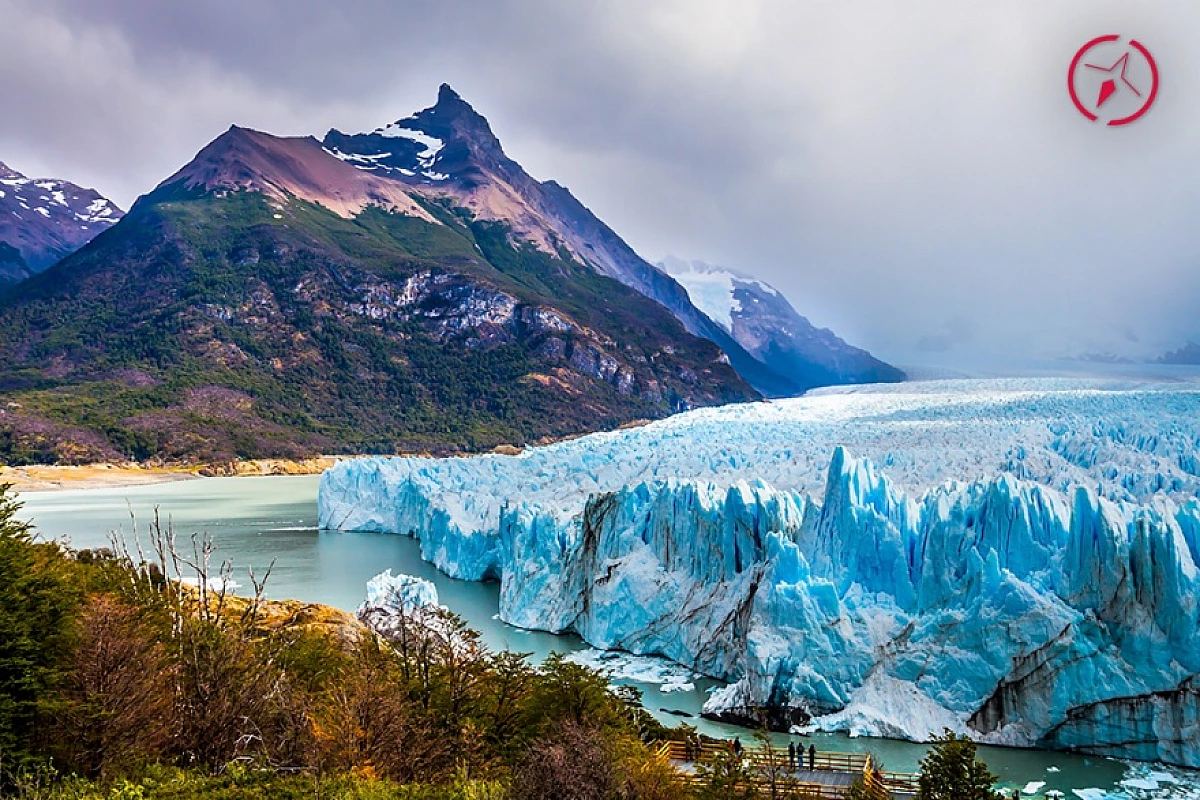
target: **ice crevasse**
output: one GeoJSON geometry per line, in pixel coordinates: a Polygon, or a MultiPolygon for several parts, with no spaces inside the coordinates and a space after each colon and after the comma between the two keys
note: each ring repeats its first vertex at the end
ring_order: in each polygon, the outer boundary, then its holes
{"type": "Polygon", "coordinates": [[[365,459],[341,464],[322,478],[319,504],[322,527],[412,534],[421,538],[424,557],[453,577],[501,581],[501,618],[520,627],[577,632],[593,646],[662,656],[731,683],[708,701],[706,712],[785,725],[811,720],[822,728],[921,740],[949,726],[993,743],[1079,749],[1100,754],[1200,766],[1200,500],[1200,395],[1192,386],[1010,381],[948,383],[825,393],[790,401],[693,412],[637,430],[591,436],[514,456],[455,459],[365,459]]]}

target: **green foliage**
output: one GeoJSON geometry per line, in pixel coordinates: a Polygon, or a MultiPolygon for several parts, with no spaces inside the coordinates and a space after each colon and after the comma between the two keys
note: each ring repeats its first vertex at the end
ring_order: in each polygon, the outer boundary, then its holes
{"type": "Polygon", "coordinates": [[[600,673],[565,659],[562,654],[554,653],[546,659],[535,679],[531,715],[547,728],[564,722],[602,727],[620,724],[619,706],[615,703],[607,681],[600,673]]]}
{"type": "Polygon", "coordinates": [[[300,687],[309,692],[319,692],[339,678],[350,667],[351,657],[328,636],[317,632],[301,631],[287,631],[271,641],[273,651],[269,655],[283,672],[300,687]]]}
{"type": "Polygon", "coordinates": [[[157,766],[134,778],[122,778],[108,784],[71,778],[55,781],[48,786],[13,796],[41,800],[425,800],[508,800],[509,796],[501,782],[457,779],[445,785],[403,784],[368,776],[348,773],[343,775],[283,774],[270,770],[245,768],[235,764],[217,774],[194,769],[157,766]]]}
{"type": "Polygon", "coordinates": [[[57,545],[35,542],[28,526],[14,518],[19,506],[9,495],[7,485],[0,485],[0,760],[10,769],[30,760],[37,710],[59,677],[70,646],[72,614],[79,604],[79,593],[69,574],[68,565],[57,545]]]}
{"type": "Polygon", "coordinates": [[[998,779],[977,756],[975,743],[967,736],[959,736],[947,729],[942,735],[934,739],[926,756],[921,762],[921,773],[918,796],[919,800],[993,800],[996,796],[991,787],[998,779]]]}

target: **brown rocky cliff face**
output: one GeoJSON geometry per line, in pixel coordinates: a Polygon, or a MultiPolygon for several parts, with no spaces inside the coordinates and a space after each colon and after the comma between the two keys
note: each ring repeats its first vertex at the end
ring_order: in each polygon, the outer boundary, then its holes
{"type": "Polygon", "coordinates": [[[358,170],[327,155],[312,137],[285,138],[234,126],[198,153],[194,160],[162,183],[159,187],[182,186],[186,189],[211,192],[247,190],[260,192],[278,203],[285,203],[290,196],[315,203],[345,218],[352,218],[368,206],[374,205],[436,224],[436,220],[417,204],[402,188],[358,170]]]}

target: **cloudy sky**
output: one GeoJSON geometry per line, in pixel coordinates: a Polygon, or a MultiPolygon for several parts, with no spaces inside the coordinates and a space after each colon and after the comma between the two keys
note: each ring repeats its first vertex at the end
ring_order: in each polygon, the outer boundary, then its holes
{"type": "Polygon", "coordinates": [[[284,135],[373,128],[433,103],[439,82],[449,82],[490,121],[509,153],[538,178],[557,178],[650,260],[671,254],[732,266],[774,282],[810,318],[896,362],[1002,369],[1090,351],[1144,356],[1200,339],[1200,7],[1195,1],[1021,0],[990,4],[954,0],[576,0],[342,0],[336,4],[317,0],[0,0],[0,160],[31,176],[56,176],[96,187],[126,207],[234,122],[284,135]],[[1152,50],[1163,76],[1156,106],[1144,119],[1123,129],[1091,124],[1076,111],[1066,91],[1067,66],[1080,45],[1107,32],[1136,37],[1152,50]]]}

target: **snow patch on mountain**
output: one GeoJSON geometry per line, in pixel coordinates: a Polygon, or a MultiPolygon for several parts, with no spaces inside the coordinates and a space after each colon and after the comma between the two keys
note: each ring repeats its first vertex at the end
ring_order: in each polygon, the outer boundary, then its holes
{"type": "Polygon", "coordinates": [[[412,127],[413,120],[402,120],[390,125],[376,129],[373,133],[386,138],[406,138],[416,142],[424,148],[418,155],[419,162],[425,167],[431,167],[438,154],[444,147],[444,141],[412,127]]]}
{"type": "MultiPolygon", "coordinates": [[[[33,180],[22,177],[0,178],[0,184],[9,187],[9,192],[0,192],[0,198],[11,197],[25,210],[37,213],[48,219],[56,212],[66,212],[82,223],[115,222],[122,212],[110,201],[96,195],[92,190],[84,190],[68,182],[56,180],[33,180]]],[[[19,213],[13,212],[15,216],[20,217],[19,213]]]]}
{"type": "Polygon", "coordinates": [[[668,257],[657,265],[667,272],[684,287],[693,303],[728,332],[734,332],[734,318],[742,312],[754,313],[745,307],[747,301],[751,304],[758,302],[757,294],[761,293],[781,300],[786,303],[782,293],[767,283],[732,270],[707,264],[701,261],[687,261],[672,257],[668,257]]]}
{"type": "Polygon", "coordinates": [[[430,181],[441,182],[449,179],[451,175],[433,168],[446,145],[445,141],[420,129],[420,120],[415,117],[409,117],[366,133],[348,136],[331,132],[331,136],[335,136],[337,144],[331,142],[323,148],[330,154],[362,170],[377,172],[381,174],[395,173],[407,177],[422,177],[430,181]],[[402,147],[398,151],[395,146],[386,146],[386,140],[408,140],[416,145],[415,153],[402,147]]]}
{"type": "Polygon", "coordinates": [[[812,387],[846,383],[852,384],[899,381],[905,377],[903,373],[877,359],[866,351],[848,344],[828,329],[819,329],[793,308],[786,297],[772,286],[731,269],[714,266],[698,261],[668,257],[657,265],[683,286],[693,303],[724,330],[752,356],[771,371],[792,383],[797,394],[812,387]]]}
{"type": "Polygon", "coordinates": [[[684,287],[693,303],[711,319],[732,333],[734,313],[742,310],[741,304],[735,296],[735,281],[738,277],[729,272],[716,269],[703,270],[697,269],[691,269],[681,272],[673,273],[673,277],[684,287]]]}

